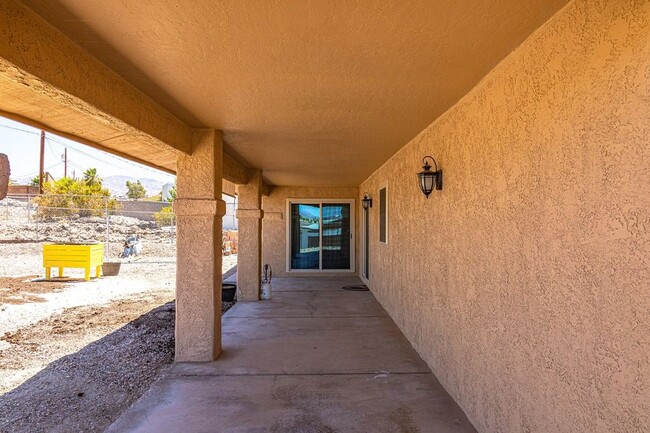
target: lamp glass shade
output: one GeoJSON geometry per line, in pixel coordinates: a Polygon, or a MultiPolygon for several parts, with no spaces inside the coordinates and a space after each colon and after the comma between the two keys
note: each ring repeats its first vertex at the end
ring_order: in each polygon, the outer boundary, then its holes
{"type": "Polygon", "coordinates": [[[431,193],[433,191],[437,176],[437,172],[434,172],[429,169],[418,173],[419,183],[420,188],[427,198],[431,193]]]}
{"type": "Polygon", "coordinates": [[[366,211],[371,205],[372,201],[373,200],[366,196],[364,196],[362,200],[362,206],[366,211]]]}

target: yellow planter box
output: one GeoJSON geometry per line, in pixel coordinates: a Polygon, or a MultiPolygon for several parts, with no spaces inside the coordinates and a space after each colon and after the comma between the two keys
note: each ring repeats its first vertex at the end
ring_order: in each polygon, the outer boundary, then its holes
{"type": "Polygon", "coordinates": [[[51,274],[51,268],[55,267],[59,269],[59,276],[62,277],[64,268],[81,268],[85,270],[85,281],[90,280],[90,270],[95,267],[96,277],[100,277],[101,273],[101,267],[103,263],[104,253],[104,245],[101,243],[88,245],[76,244],[47,244],[43,245],[43,265],[45,268],[45,278],[50,280],[51,274]]]}

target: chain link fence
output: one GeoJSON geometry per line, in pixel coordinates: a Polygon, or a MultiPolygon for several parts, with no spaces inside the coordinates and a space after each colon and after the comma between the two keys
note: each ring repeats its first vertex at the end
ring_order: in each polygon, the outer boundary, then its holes
{"type": "Polygon", "coordinates": [[[29,195],[11,195],[0,202],[0,243],[41,242],[83,243],[100,242],[104,243],[106,257],[116,257],[122,252],[126,238],[131,235],[138,235],[144,244],[143,256],[175,257],[176,239],[175,219],[170,203],[146,201],[118,200],[108,197],[73,195],[29,195]]]}
{"type": "MultiPolygon", "coordinates": [[[[176,220],[172,210],[171,203],[165,202],[141,200],[127,200],[96,196],[43,194],[39,195],[21,194],[13,194],[0,201],[0,243],[32,243],[36,242],[77,243],[104,243],[106,260],[117,258],[124,249],[124,243],[129,236],[137,235],[144,245],[140,260],[167,258],[176,259],[176,220]]],[[[227,202],[227,212],[223,219],[224,232],[223,241],[224,255],[237,254],[237,221],[235,216],[236,202],[227,202]]]]}

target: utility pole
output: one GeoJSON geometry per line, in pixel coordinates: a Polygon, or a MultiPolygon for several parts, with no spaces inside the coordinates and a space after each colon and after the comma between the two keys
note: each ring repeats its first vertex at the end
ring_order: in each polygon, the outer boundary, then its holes
{"type": "Polygon", "coordinates": [[[68,160],[67,159],[67,147],[65,147],[64,150],[64,154],[62,155],[62,159],[64,163],[64,177],[67,177],[67,164],[68,160]]]}
{"type": "Polygon", "coordinates": [[[45,132],[41,129],[40,140],[40,156],[39,179],[39,193],[43,195],[44,172],[44,162],[45,140],[45,132]]]}

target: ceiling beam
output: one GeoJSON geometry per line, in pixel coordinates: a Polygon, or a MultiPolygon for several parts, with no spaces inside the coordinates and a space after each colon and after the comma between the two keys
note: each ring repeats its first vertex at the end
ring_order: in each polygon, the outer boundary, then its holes
{"type": "Polygon", "coordinates": [[[261,194],[263,196],[269,196],[273,190],[274,186],[267,183],[268,182],[262,181],[261,194]]]}
{"type": "Polygon", "coordinates": [[[223,178],[235,184],[247,184],[249,177],[249,169],[245,167],[231,156],[224,152],[223,157],[223,167],[222,174],[223,178]]]}
{"type": "Polygon", "coordinates": [[[3,94],[0,109],[38,122],[52,129],[78,137],[88,142],[98,143],[103,147],[168,170],[175,170],[175,157],[173,164],[168,157],[171,152],[191,153],[191,128],[133,86],[17,0],[0,0],[0,86],[3,94]],[[165,153],[168,161],[161,162],[158,151],[165,153]],[[84,124],[83,130],[74,130],[73,124],[84,124]]]}

